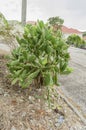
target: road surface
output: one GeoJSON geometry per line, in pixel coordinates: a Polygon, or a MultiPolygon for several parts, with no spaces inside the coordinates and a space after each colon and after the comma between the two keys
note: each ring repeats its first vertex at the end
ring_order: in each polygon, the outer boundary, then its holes
{"type": "Polygon", "coordinates": [[[70,66],[74,69],[73,73],[69,74],[71,75],[65,76],[60,77],[61,87],[61,88],[66,95],[72,99],[75,103],[79,105],[85,114],[86,114],[86,50],[76,48],[72,47],[70,47],[69,50],[71,58],[70,62],[70,66]]]}

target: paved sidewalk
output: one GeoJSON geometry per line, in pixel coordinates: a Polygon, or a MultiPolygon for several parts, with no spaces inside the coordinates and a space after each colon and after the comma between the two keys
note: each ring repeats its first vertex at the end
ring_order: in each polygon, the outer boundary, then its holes
{"type": "Polygon", "coordinates": [[[72,98],[73,101],[80,106],[81,106],[81,108],[85,114],[86,116],[86,50],[76,48],[72,47],[69,50],[71,57],[70,66],[74,69],[73,73],[69,74],[71,75],[65,76],[60,77],[60,81],[62,86],[61,88],[66,95],[70,98],[72,98]]]}

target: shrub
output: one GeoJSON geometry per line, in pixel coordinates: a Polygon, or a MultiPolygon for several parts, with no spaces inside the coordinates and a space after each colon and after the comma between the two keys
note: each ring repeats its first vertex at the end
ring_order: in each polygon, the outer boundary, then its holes
{"type": "Polygon", "coordinates": [[[67,43],[70,45],[74,45],[75,47],[84,48],[85,48],[86,44],[86,42],[79,36],[75,34],[70,35],[67,39],[67,43]]]}
{"type": "Polygon", "coordinates": [[[58,37],[55,36],[52,30],[53,29],[48,28],[48,25],[43,23],[42,21],[38,21],[37,24],[38,25],[26,25],[25,28],[24,34],[22,39],[20,39],[17,37],[18,42],[20,46],[17,48],[13,50],[12,55],[8,64],[8,68],[9,68],[12,80],[12,84],[18,83],[22,88],[24,88],[28,87],[32,84],[36,87],[47,86],[50,88],[52,87],[49,87],[54,85],[54,84],[58,85],[58,75],[61,74],[67,74],[71,72],[71,70],[68,66],[68,62],[70,57],[68,51],[68,46],[64,41],[62,38],[58,37]]]}
{"type": "Polygon", "coordinates": [[[86,41],[82,39],[81,40],[80,48],[86,48],[86,41]]]}
{"type": "Polygon", "coordinates": [[[84,38],[86,36],[86,32],[85,31],[82,35],[84,38]]]}

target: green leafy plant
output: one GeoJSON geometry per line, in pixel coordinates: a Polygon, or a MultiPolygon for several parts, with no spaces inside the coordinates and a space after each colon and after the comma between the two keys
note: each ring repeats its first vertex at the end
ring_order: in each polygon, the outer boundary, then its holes
{"type": "Polygon", "coordinates": [[[10,26],[9,26],[8,22],[2,13],[0,11],[0,35],[4,35],[8,34],[9,30],[10,30],[10,26]]]}
{"type": "Polygon", "coordinates": [[[67,39],[67,43],[70,45],[72,45],[79,48],[85,48],[86,46],[86,42],[79,36],[75,34],[70,35],[67,39]]]}
{"type": "Polygon", "coordinates": [[[22,39],[17,38],[18,44],[19,42],[19,47],[13,50],[12,55],[8,64],[8,68],[9,68],[12,81],[12,85],[13,84],[17,83],[23,88],[29,87],[32,83],[34,87],[38,88],[42,86],[47,86],[48,98],[50,90],[54,84],[58,85],[58,75],[61,74],[67,74],[71,72],[71,70],[68,66],[68,62],[70,57],[68,51],[68,46],[62,38],[60,37],[55,36],[51,28],[48,27],[48,25],[43,23],[43,21],[38,21],[36,25],[26,25],[25,27],[24,34],[22,39]]]}
{"type": "Polygon", "coordinates": [[[0,11],[0,24],[1,22],[4,27],[4,24],[6,28],[9,28],[9,25],[6,19],[2,13],[0,11]]]}
{"type": "Polygon", "coordinates": [[[23,28],[20,22],[16,21],[8,21],[2,13],[0,13],[0,40],[4,43],[5,43],[12,49],[16,47],[17,46],[16,35],[23,37],[22,36],[23,28]]]}

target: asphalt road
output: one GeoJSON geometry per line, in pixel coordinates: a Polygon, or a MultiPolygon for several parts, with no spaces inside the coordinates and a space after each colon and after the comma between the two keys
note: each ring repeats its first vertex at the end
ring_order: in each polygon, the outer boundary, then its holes
{"type": "Polygon", "coordinates": [[[65,76],[60,77],[61,87],[61,88],[66,95],[72,99],[75,103],[79,105],[85,114],[86,114],[86,50],[76,48],[72,47],[70,47],[69,50],[71,58],[70,62],[70,66],[74,69],[73,73],[69,74],[71,75],[65,76]]]}

